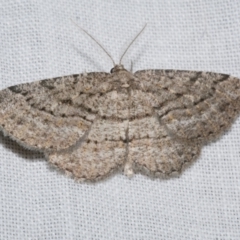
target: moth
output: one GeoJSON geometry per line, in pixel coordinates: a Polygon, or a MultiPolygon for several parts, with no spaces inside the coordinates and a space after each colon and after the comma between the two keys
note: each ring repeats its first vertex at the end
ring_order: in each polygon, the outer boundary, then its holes
{"type": "MultiPolygon", "coordinates": [[[[221,134],[229,128],[240,112],[240,79],[228,75],[209,72],[173,70],[141,70],[133,73],[125,69],[121,62],[124,55],[128,49],[144,29],[145,26],[130,44],[122,56],[119,64],[115,64],[110,73],[102,72],[95,72],[71,75],[17,85],[0,91],[0,128],[3,133],[27,149],[43,152],[48,161],[76,179],[94,181],[105,177],[120,168],[129,177],[136,172],[140,172],[155,176],[170,176],[180,173],[186,164],[190,163],[199,156],[201,148],[210,141],[217,139],[221,134]]],[[[90,34],[83,30],[95,41],[96,41],[90,34]]]]}

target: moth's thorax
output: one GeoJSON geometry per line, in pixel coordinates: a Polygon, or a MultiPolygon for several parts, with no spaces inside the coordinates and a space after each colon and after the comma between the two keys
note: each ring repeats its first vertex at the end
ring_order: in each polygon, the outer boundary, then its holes
{"type": "Polygon", "coordinates": [[[125,69],[123,65],[115,65],[113,69],[111,69],[112,79],[113,83],[114,81],[116,85],[116,88],[127,88],[131,86],[131,83],[134,79],[134,77],[132,73],[125,69]]]}
{"type": "Polygon", "coordinates": [[[111,72],[110,76],[106,80],[106,82],[103,82],[101,86],[105,94],[98,98],[98,107],[97,112],[101,118],[110,119],[117,119],[122,121],[126,121],[123,125],[124,133],[121,137],[124,141],[128,138],[126,134],[128,124],[126,123],[131,119],[139,119],[144,117],[145,115],[150,116],[153,112],[153,108],[149,105],[147,100],[138,86],[139,84],[139,79],[130,72],[125,69],[122,65],[116,65],[111,72]]]}

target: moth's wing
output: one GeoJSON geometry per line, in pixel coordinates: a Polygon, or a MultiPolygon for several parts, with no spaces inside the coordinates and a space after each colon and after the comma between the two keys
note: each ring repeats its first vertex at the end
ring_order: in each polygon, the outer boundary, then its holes
{"type": "Polygon", "coordinates": [[[75,179],[82,180],[97,180],[105,177],[120,167],[122,167],[126,160],[127,156],[127,140],[128,118],[128,107],[129,97],[128,90],[123,88],[121,91],[117,92],[116,88],[116,84],[119,84],[118,74],[111,74],[104,85],[105,93],[98,97],[97,101],[98,109],[98,114],[93,123],[85,139],[65,151],[52,152],[47,155],[49,161],[61,169],[62,169],[68,174],[74,176],[75,179]]]}
{"type": "MultiPolygon", "coordinates": [[[[82,181],[86,180],[95,181],[104,178],[109,175],[113,172],[122,167],[125,161],[126,155],[126,144],[121,141],[114,141],[104,140],[100,142],[87,140],[76,145],[76,146],[65,151],[53,152],[47,154],[48,160],[53,164],[64,171],[67,175],[72,176],[76,179],[82,181]]],[[[105,134],[104,132],[101,134],[105,134]]]]}
{"type": "Polygon", "coordinates": [[[165,125],[167,130],[176,137],[192,141],[204,143],[217,137],[227,129],[231,125],[233,121],[240,112],[240,81],[238,78],[223,74],[204,72],[198,72],[166,70],[149,70],[136,73],[138,77],[146,75],[144,81],[147,81],[151,87],[147,90],[150,92],[149,97],[151,96],[152,105],[159,119],[160,123],[165,125]]]}
{"type": "Polygon", "coordinates": [[[165,70],[146,70],[137,72],[133,75],[142,83],[140,88],[146,103],[153,110],[154,117],[156,133],[151,140],[137,138],[132,142],[133,148],[129,150],[133,157],[136,164],[141,168],[145,167],[152,172],[157,172],[170,173],[174,171],[180,171],[184,163],[191,161],[199,155],[200,149],[203,144],[218,137],[231,125],[233,121],[240,112],[240,79],[223,74],[200,72],[165,70]],[[137,145],[136,141],[141,141],[143,146],[144,156],[135,157],[134,153],[137,145]],[[154,142],[150,145],[150,140],[154,142]],[[149,167],[150,162],[153,164],[149,167]]]}
{"type": "Polygon", "coordinates": [[[45,152],[59,151],[68,148],[85,137],[89,130],[96,116],[97,110],[97,100],[101,91],[101,86],[109,74],[105,73],[90,73],[88,74],[74,75],[44,80],[30,83],[22,84],[8,88],[4,90],[0,91],[0,128],[5,135],[9,136],[25,147],[38,150],[45,152]]]}

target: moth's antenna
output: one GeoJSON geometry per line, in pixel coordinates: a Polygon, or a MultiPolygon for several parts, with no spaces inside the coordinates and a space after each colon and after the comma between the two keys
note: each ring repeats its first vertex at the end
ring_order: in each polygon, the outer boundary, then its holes
{"type": "Polygon", "coordinates": [[[119,64],[121,64],[121,62],[124,56],[130,47],[139,36],[144,30],[146,28],[147,24],[147,22],[142,29],[131,42],[126,49],[122,55],[120,59],[120,60],[119,64]]]}
{"type": "Polygon", "coordinates": [[[103,51],[107,54],[112,61],[114,66],[116,65],[112,57],[111,56],[103,46],[90,34],[84,29],[81,27],[71,19],[72,22],[79,28],[89,36],[94,42],[98,44],[103,51]]]}

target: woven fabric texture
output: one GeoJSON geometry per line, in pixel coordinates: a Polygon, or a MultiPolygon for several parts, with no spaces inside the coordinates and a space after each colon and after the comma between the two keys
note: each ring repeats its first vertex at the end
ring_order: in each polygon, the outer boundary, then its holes
{"type": "MultiPolygon", "coordinates": [[[[199,159],[190,166],[180,177],[167,180],[153,179],[137,174],[130,180],[120,173],[96,184],[77,183],[49,165],[42,155],[25,149],[9,139],[0,134],[0,239],[86,239],[165,239],[240,239],[240,118],[238,118],[230,129],[219,140],[204,147],[199,159]]],[[[133,64],[133,71],[144,69],[172,69],[210,71],[230,74],[240,78],[240,1],[192,0],[166,1],[162,0],[146,1],[135,0],[121,1],[114,0],[104,1],[82,0],[59,1],[0,0],[0,89],[13,85],[54,77],[85,72],[105,71],[109,72],[112,67],[112,63],[105,53],[85,34],[72,23],[71,19],[88,31],[108,50],[117,62],[129,43],[147,22],[147,28],[129,50],[123,60],[124,66],[129,70],[133,64]]]]}

